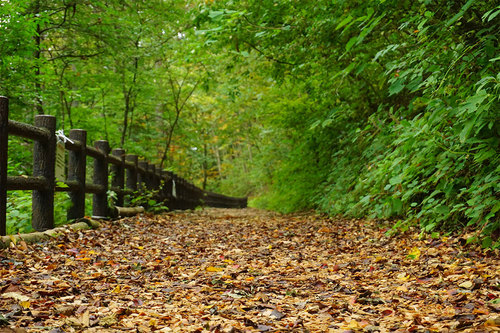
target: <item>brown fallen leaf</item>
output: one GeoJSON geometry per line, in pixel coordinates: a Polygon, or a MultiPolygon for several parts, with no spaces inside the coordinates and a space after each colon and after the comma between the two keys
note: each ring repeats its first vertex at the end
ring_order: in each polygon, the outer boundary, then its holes
{"type": "Polygon", "coordinates": [[[424,328],[434,332],[461,330],[498,331],[498,291],[496,287],[500,281],[500,267],[497,256],[462,248],[453,236],[446,242],[439,239],[421,239],[414,229],[393,237],[387,237],[377,221],[325,218],[308,213],[283,215],[251,209],[205,209],[198,211],[172,212],[159,215],[146,215],[105,222],[102,228],[78,233],[68,232],[40,245],[29,245],[25,252],[16,247],[0,250],[0,275],[3,282],[0,291],[0,323],[35,331],[40,327],[63,327],[67,331],[215,332],[287,331],[322,332],[348,330],[354,332],[418,332],[424,328]],[[4,297],[9,291],[29,298],[25,303],[15,297],[4,297]],[[469,281],[474,285],[470,288],[461,284],[469,281]]]}
{"type": "Polygon", "coordinates": [[[500,316],[498,317],[492,318],[485,321],[483,325],[483,326],[488,327],[500,327],[500,316]]]}

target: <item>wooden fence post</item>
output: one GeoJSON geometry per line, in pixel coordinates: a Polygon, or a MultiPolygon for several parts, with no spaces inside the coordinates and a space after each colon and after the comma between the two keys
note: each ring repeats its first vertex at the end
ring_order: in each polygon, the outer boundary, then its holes
{"type": "Polygon", "coordinates": [[[77,129],[72,129],[69,133],[69,138],[72,140],[79,141],[81,145],[80,151],[68,151],[68,172],[67,181],[76,181],[78,185],[77,189],[69,193],[72,205],[68,210],[67,215],[68,220],[76,219],[84,217],[85,213],[85,193],[86,171],[86,149],[87,133],[85,130],[77,129]]]}
{"type": "Polygon", "coordinates": [[[55,182],[55,162],[56,140],[55,132],[56,126],[56,117],[48,115],[37,115],[35,118],[35,126],[47,129],[49,132],[49,138],[48,142],[43,142],[35,141],[33,155],[33,177],[44,177],[47,183],[47,187],[41,190],[34,190],[32,193],[32,225],[35,230],[39,231],[43,231],[54,227],[54,204],[55,182]]]}
{"type": "Polygon", "coordinates": [[[106,156],[103,158],[94,158],[94,169],[93,180],[94,184],[103,186],[104,191],[93,195],[93,216],[100,217],[107,217],[109,214],[107,197],[108,185],[108,162],[106,157],[109,153],[110,149],[108,141],[104,140],[100,140],[95,142],[95,148],[101,151],[106,156]]]}
{"type": "Polygon", "coordinates": [[[168,177],[168,172],[164,170],[161,170],[161,192],[160,190],[161,196],[161,201],[165,204],[168,198],[167,185],[167,184],[169,180],[168,177]]]}
{"type": "Polygon", "coordinates": [[[120,165],[111,164],[111,168],[113,176],[112,179],[112,187],[115,187],[119,189],[117,192],[115,205],[122,207],[124,203],[124,197],[123,193],[124,185],[124,166],[125,150],[121,148],[116,148],[112,150],[112,155],[118,157],[121,161],[120,165]]]}
{"type": "Polygon", "coordinates": [[[7,171],[8,149],[8,115],[9,111],[8,104],[8,100],[6,97],[0,96],[0,236],[6,235],[6,216],[7,194],[7,171]]]}
{"type": "Polygon", "coordinates": [[[152,190],[156,190],[156,181],[155,168],[156,168],[154,164],[149,164],[149,169],[148,167],[149,173],[149,183],[150,181],[149,189],[152,190]]]}
{"type": "Polygon", "coordinates": [[[161,180],[161,170],[159,166],[160,165],[155,165],[155,186],[156,190],[160,190],[161,180]]]}
{"type": "Polygon", "coordinates": [[[137,170],[138,162],[138,157],[137,155],[127,154],[126,157],[126,161],[131,162],[136,167],[132,168],[127,168],[126,175],[126,187],[134,192],[137,191],[137,184],[138,174],[137,170]]]}
{"type": "Polygon", "coordinates": [[[140,191],[144,191],[146,189],[147,185],[147,181],[148,163],[145,161],[141,161],[137,163],[139,167],[145,170],[145,172],[144,173],[140,172],[138,174],[138,188],[140,191]]]}
{"type": "Polygon", "coordinates": [[[138,189],[138,156],[132,154],[128,154],[124,157],[127,162],[131,162],[134,166],[133,168],[127,168],[126,171],[126,185],[127,189],[128,189],[134,192],[135,193],[128,196],[127,197],[127,205],[129,205],[134,196],[138,189]]]}

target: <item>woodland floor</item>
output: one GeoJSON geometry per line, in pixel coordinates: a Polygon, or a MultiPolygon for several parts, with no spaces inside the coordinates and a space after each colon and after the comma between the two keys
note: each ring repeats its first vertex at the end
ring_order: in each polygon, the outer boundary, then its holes
{"type": "Polygon", "coordinates": [[[30,332],[221,332],[293,331],[298,332],[456,332],[485,332],[500,331],[500,261],[497,252],[483,252],[463,246],[464,239],[457,237],[419,240],[417,233],[408,232],[394,237],[387,237],[383,228],[373,222],[358,220],[336,220],[312,214],[296,215],[281,215],[255,210],[206,209],[199,211],[129,218],[107,223],[97,230],[71,232],[45,243],[30,245],[23,242],[0,252],[0,321],[5,325],[0,332],[15,332],[6,327],[23,328],[30,332]]]}

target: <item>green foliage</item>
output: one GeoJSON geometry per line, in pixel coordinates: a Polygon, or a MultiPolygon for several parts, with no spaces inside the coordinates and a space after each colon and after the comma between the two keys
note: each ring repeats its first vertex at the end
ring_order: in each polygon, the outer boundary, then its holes
{"type": "Polygon", "coordinates": [[[275,140],[259,140],[267,154],[272,151],[274,160],[271,174],[261,174],[262,181],[270,184],[265,194],[252,201],[256,205],[283,211],[318,208],[329,213],[400,220],[399,226],[417,223],[424,231],[470,229],[477,231],[485,246],[498,247],[499,225],[499,116],[500,77],[498,62],[498,23],[494,19],[500,10],[489,1],[442,2],[374,1],[361,3],[352,1],[278,2],[271,3],[219,1],[206,6],[199,17],[200,22],[210,22],[212,28],[204,30],[209,39],[226,43],[229,39],[242,58],[256,51],[266,65],[260,70],[282,83],[273,87],[272,94],[260,115],[265,115],[263,133],[271,133],[275,140]]]}
{"type": "Polygon", "coordinates": [[[8,196],[7,205],[7,234],[25,233],[29,232],[34,231],[31,225],[31,193],[24,191],[11,191],[8,196]]]}
{"type": "MultiPolygon", "coordinates": [[[[37,7],[35,1],[1,2],[0,11],[9,17],[0,22],[0,27],[9,31],[0,44],[6,51],[0,62],[0,93],[12,98],[12,118],[29,122],[39,109],[58,116],[60,128],[86,128],[89,132],[89,141],[107,138],[113,147],[124,146],[128,153],[136,153],[154,161],[164,161],[167,168],[195,181],[197,185],[234,196],[252,195],[254,205],[286,212],[313,208],[332,214],[394,219],[397,229],[417,225],[430,234],[451,230],[476,230],[476,240],[486,247],[498,247],[500,220],[499,188],[500,90],[498,24],[499,7],[489,0],[417,1],[290,1],[224,0],[200,2],[180,1],[124,1],[66,2],[54,0],[37,7]],[[44,31],[37,46],[35,37],[40,29],[44,31]]],[[[11,153],[16,163],[29,160],[23,141],[11,153]]],[[[147,204],[155,194],[145,194],[138,202],[147,204]]]]}
{"type": "Polygon", "coordinates": [[[168,207],[164,205],[162,201],[158,201],[158,190],[144,190],[142,191],[138,191],[134,193],[133,197],[130,201],[130,206],[143,206],[148,211],[155,213],[159,213],[168,210],[168,207]]]}
{"type": "MultiPolygon", "coordinates": [[[[7,234],[26,233],[34,231],[31,225],[32,215],[31,217],[32,194],[30,191],[9,191],[7,199],[7,234]]],[[[55,225],[58,226],[67,223],[66,215],[70,204],[68,193],[57,192],[55,196],[54,209],[54,215],[55,225]]],[[[23,170],[22,163],[14,163],[9,158],[8,169],[9,175],[23,175],[23,170]]]]}

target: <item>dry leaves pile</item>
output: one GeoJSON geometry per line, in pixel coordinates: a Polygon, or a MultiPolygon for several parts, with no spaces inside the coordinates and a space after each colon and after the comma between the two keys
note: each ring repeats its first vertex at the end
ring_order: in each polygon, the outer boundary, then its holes
{"type": "Polygon", "coordinates": [[[386,237],[383,229],[371,222],[355,220],[334,220],[313,215],[278,215],[250,209],[240,210],[210,209],[203,211],[136,217],[108,223],[98,230],[68,232],[57,239],[43,244],[28,245],[21,241],[9,249],[0,251],[0,324],[34,331],[53,332],[202,332],[206,331],[223,332],[293,331],[300,332],[444,332],[451,331],[483,332],[500,331],[500,274],[498,253],[484,253],[461,247],[459,238],[419,240],[411,233],[391,238],[386,237]]]}

